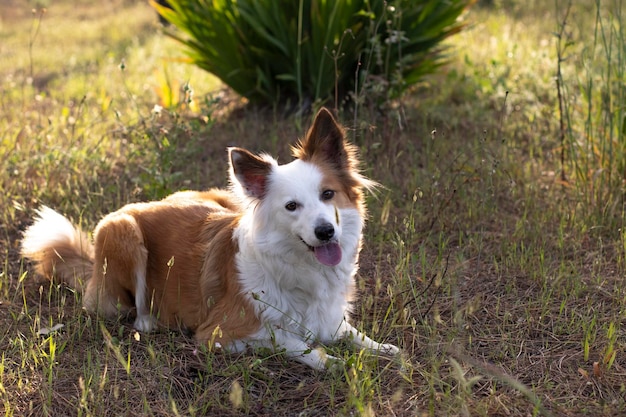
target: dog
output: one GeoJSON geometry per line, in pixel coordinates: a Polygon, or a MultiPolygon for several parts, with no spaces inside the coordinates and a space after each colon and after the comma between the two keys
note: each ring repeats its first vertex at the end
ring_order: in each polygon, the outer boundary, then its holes
{"type": "Polygon", "coordinates": [[[39,209],[35,222],[24,232],[20,254],[33,261],[36,273],[83,290],[83,306],[89,312],[110,318],[130,313],[137,331],[148,332],[160,327],[189,329],[200,343],[212,343],[233,352],[262,347],[285,352],[287,356],[318,370],[323,370],[340,360],[313,346],[347,339],[358,347],[392,356],[399,353],[398,346],[377,343],[348,323],[365,217],[364,191],[377,185],[360,174],[355,146],[346,141],[344,131],[327,109],[321,108],[305,137],[292,148],[294,161],[281,165],[267,154],[256,155],[242,148],[228,148],[231,188],[178,192],[160,201],[133,203],[103,217],[95,229],[92,243],[88,235],[62,215],[45,206],[39,209]]]}

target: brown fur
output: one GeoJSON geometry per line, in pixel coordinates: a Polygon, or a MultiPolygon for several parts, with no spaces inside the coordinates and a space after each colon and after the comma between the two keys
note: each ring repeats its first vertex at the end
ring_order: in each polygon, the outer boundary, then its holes
{"type": "Polygon", "coordinates": [[[336,123],[329,111],[319,111],[315,123],[308,132],[305,140],[292,147],[292,155],[296,158],[313,163],[325,172],[325,181],[332,181],[332,185],[328,185],[330,189],[341,190],[353,205],[356,205],[363,215],[365,215],[362,187],[370,189],[376,186],[375,183],[359,175],[359,170],[356,147],[348,142],[343,141],[345,133],[342,127],[336,123]],[[335,140],[327,140],[328,137],[336,137],[335,140]]]}
{"type": "Polygon", "coordinates": [[[54,275],[71,285],[76,283],[75,277],[85,277],[84,272],[92,275],[85,289],[83,304],[86,309],[111,318],[135,308],[135,269],[146,267],[147,305],[160,324],[172,328],[182,327],[194,332],[197,339],[203,342],[213,339],[215,330],[219,325],[214,340],[224,344],[244,337],[256,331],[260,325],[251,305],[242,295],[236,276],[234,256],[237,250],[232,234],[239,220],[238,209],[230,192],[216,189],[203,192],[179,192],[161,201],[128,205],[102,219],[94,233],[95,244],[92,250],[84,233],[80,234],[85,251],[71,242],[59,241],[47,250],[28,256],[37,263],[37,271],[48,277],[54,275]]]}
{"type": "Polygon", "coordinates": [[[27,257],[34,262],[36,273],[49,279],[55,276],[58,280],[67,284],[73,288],[82,288],[85,282],[92,275],[93,267],[92,262],[93,256],[93,247],[87,234],[77,229],[72,239],[66,240],[58,240],[51,242],[50,246],[45,250],[37,252],[27,253],[22,252],[23,256],[27,257]]]}

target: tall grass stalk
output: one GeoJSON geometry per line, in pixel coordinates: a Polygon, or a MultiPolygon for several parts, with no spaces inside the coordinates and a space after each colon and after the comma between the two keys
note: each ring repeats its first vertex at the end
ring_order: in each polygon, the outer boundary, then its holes
{"type": "Polygon", "coordinates": [[[46,12],[45,7],[40,9],[33,9],[33,14],[35,17],[32,24],[31,31],[28,48],[29,58],[30,74],[31,80],[34,76],[33,49],[36,40],[40,32],[43,17],[46,12]]]}
{"type": "MultiPolygon", "coordinates": [[[[570,26],[567,17],[559,23],[559,36],[557,44],[559,64],[556,81],[560,84],[559,94],[563,97],[558,101],[563,110],[563,119],[567,125],[560,130],[565,136],[564,146],[568,147],[569,165],[577,186],[576,191],[584,200],[585,214],[599,221],[621,215],[621,206],[624,199],[626,176],[626,80],[625,32],[622,0],[612,2],[596,0],[594,5],[595,19],[590,43],[586,42],[578,54],[572,52],[566,55],[565,50],[577,42],[573,37],[574,30],[580,29],[580,38],[586,37],[582,29],[570,26]],[[561,63],[574,61],[574,71],[568,76],[561,69],[561,63]]],[[[557,10],[561,7],[557,1],[557,10]]]]}

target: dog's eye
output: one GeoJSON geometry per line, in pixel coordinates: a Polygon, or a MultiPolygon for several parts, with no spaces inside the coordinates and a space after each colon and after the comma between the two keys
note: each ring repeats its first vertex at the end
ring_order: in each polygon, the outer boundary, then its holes
{"type": "Polygon", "coordinates": [[[326,190],[322,192],[321,196],[321,200],[325,201],[330,200],[334,197],[335,193],[333,190],[326,190]]]}
{"type": "Polygon", "coordinates": [[[293,201],[290,201],[292,202],[288,202],[285,206],[285,209],[289,211],[295,211],[297,208],[297,203],[293,201]]]}

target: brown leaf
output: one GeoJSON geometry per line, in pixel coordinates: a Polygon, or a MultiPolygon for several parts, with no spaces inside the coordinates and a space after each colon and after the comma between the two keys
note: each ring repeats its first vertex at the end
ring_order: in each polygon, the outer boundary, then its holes
{"type": "Polygon", "coordinates": [[[599,378],[601,378],[603,373],[599,363],[597,361],[593,363],[593,373],[594,377],[599,378]]]}

